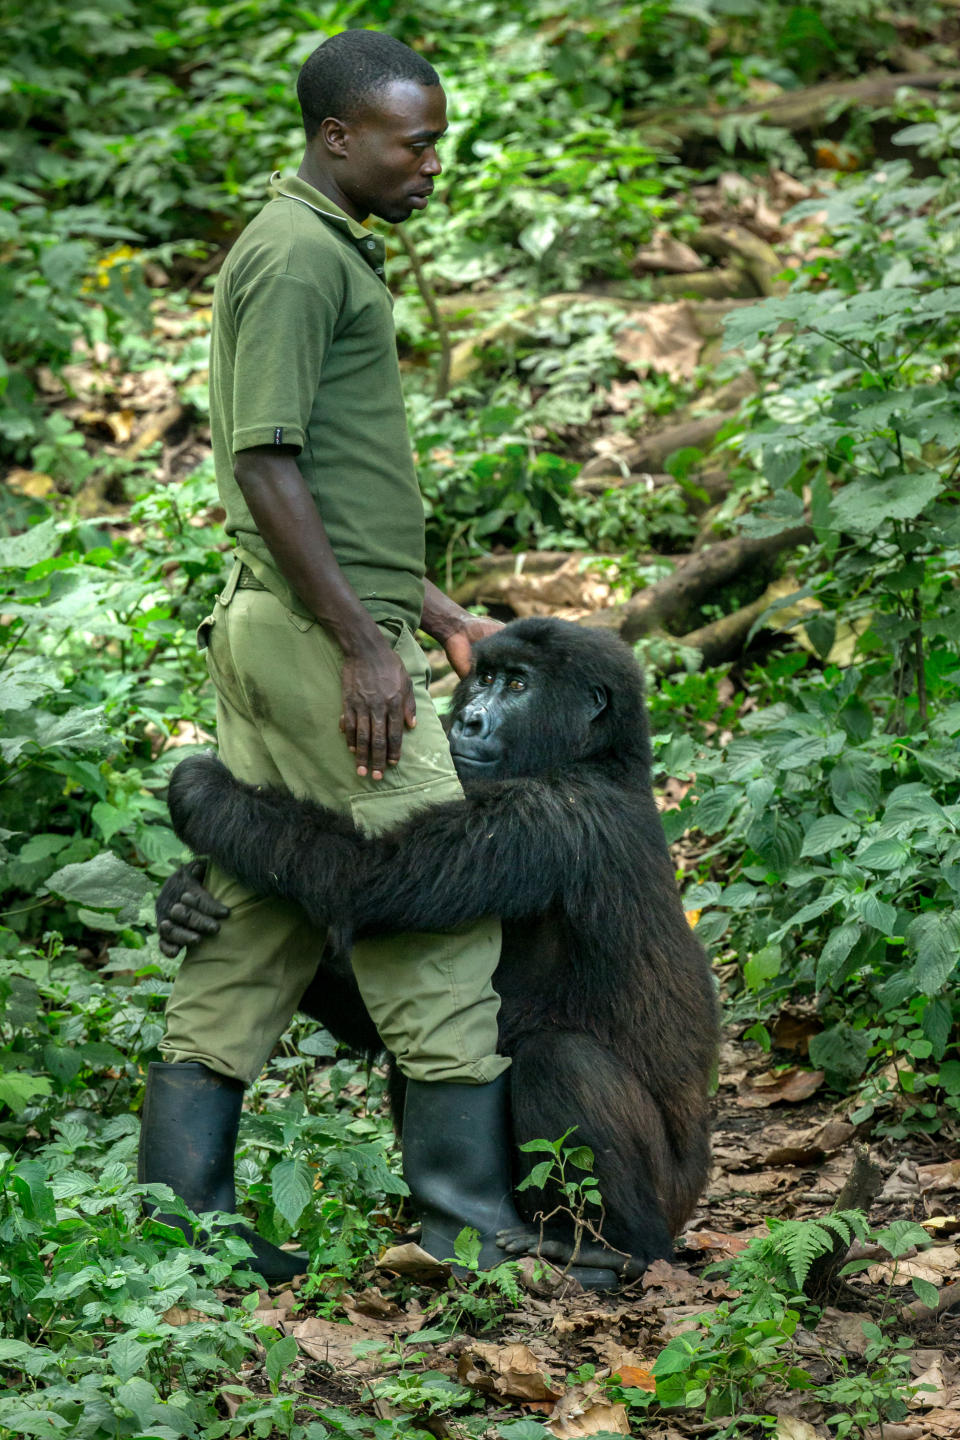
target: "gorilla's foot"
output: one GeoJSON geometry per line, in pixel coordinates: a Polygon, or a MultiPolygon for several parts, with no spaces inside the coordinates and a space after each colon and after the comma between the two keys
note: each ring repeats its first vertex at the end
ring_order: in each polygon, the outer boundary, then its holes
{"type": "MultiPolygon", "coordinates": [[[[531,1227],[525,1227],[514,1205],[512,1193],[512,1148],[509,1123],[509,1072],[484,1085],[408,1080],[404,1102],[402,1143],[404,1175],[422,1221],[421,1247],[440,1261],[454,1258],[456,1238],[465,1227],[475,1228],[480,1237],[479,1269],[489,1269],[505,1259],[496,1242],[497,1232],[505,1228],[524,1232],[534,1245],[540,1235],[531,1227]]],[[[454,1266],[455,1272],[465,1273],[461,1267],[454,1266]]]]}
{"type": "Polygon", "coordinates": [[[672,1253],[664,1257],[627,1255],[611,1246],[592,1240],[584,1240],[576,1252],[576,1261],[571,1267],[570,1262],[574,1259],[575,1245],[569,1234],[547,1231],[542,1236],[538,1233],[532,1246],[529,1241],[530,1227],[521,1224],[521,1227],[504,1229],[497,1234],[497,1245],[510,1255],[528,1254],[542,1258],[562,1267],[570,1266],[569,1272],[587,1289],[613,1289],[641,1277],[653,1258],[672,1258],[672,1253]]]}
{"type": "MultiPolygon", "coordinates": [[[[216,1210],[232,1213],[235,1209],[234,1155],[243,1095],[243,1083],[219,1074],[198,1062],[153,1062],[149,1067],[142,1113],[137,1178],[142,1183],[166,1183],[196,1213],[216,1210]]],[[[287,1282],[306,1271],[309,1258],[305,1252],[286,1252],[242,1224],[233,1231],[247,1241],[255,1254],[248,1267],[270,1284],[287,1282]]],[[[175,1215],[157,1214],[155,1218],[182,1231],[190,1241],[203,1242],[186,1221],[175,1215]]]]}

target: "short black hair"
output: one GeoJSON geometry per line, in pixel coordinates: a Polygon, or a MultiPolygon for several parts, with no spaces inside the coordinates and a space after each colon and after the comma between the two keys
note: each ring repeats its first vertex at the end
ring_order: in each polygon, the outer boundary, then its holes
{"type": "Polygon", "coordinates": [[[355,117],[372,98],[396,81],[411,81],[422,86],[440,85],[440,78],[433,66],[406,45],[389,35],[370,30],[344,30],[322,43],[306,60],[298,75],[297,92],[307,139],[313,138],[325,118],[351,119],[355,117]]]}

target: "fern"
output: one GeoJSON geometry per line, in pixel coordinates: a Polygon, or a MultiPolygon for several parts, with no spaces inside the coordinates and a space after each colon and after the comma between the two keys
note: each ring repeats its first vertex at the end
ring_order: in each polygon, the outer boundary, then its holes
{"type": "Polygon", "coordinates": [[[860,1211],[831,1212],[813,1221],[767,1219],[771,1234],[754,1241],[730,1266],[729,1282],[743,1291],[745,1300],[759,1302],[772,1284],[784,1290],[802,1291],[814,1260],[833,1249],[836,1237],[846,1246],[856,1237],[863,1239],[869,1233],[866,1218],[860,1211]]]}

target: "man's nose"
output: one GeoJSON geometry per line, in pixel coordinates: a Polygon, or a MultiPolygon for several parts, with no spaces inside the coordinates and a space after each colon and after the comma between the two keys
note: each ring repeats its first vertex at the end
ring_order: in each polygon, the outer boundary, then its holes
{"type": "Polygon", "coordinates": [[[425,153],[425,162],[422,167],[423,173],[432,177],[436,177],[442,173],[442,166],[436,150],[432,148],[425,153]]]}

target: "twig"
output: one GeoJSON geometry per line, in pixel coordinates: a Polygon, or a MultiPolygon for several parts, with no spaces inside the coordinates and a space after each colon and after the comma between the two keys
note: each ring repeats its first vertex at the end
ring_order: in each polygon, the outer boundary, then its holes
{"type": "Polygon", "coordinates": [[[409,260],[419,292],[428,311],[440,344],[440,362],[434,392],[435,399],[443,399],[449,391],[452,348],[447,327],[438,307],[434,293],[426,276],[419,256],[409,236],[401,229],[397,229],[396,234],[409,260]]]}

